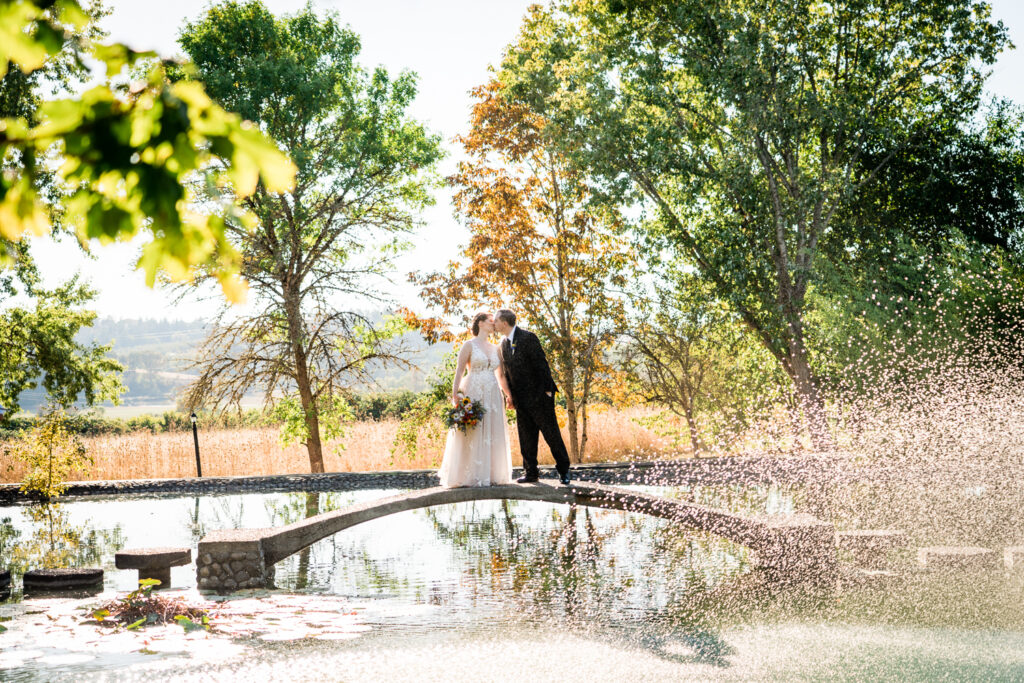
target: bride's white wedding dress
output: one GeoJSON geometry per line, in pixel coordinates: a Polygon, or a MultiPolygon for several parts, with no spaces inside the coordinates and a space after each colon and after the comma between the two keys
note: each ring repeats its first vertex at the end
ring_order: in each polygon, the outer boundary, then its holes
{"type": "Polygon", "coordinates": [[[439,476],[441,485],[447,487],[476,487],[511,483],[512,472],[510,446],[508,439],[503,396],[495,374],[500,362],[499,352],[496,346],[489,344],[484,347],[470,340],[471,348],[467,372],[459,386],[463,394],[482,403],[485,413],[480,423],[464,432],[454,428],[449,430],[439,476]]]}

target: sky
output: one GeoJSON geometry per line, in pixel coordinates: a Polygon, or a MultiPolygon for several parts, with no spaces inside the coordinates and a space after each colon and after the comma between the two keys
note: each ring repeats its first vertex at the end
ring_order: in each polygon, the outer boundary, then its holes
{"type": "MultiPolygon", "coordinates": [[[[445,140],[452,153],[456,149],[451,139],[466,128],[471,102],[468,90],[486,81],[489,67],[499,62],[504,47],[515,38],[521,19],[532,0],[322,0],[311,3],[316,9],[333,11],[362,38],[360,61],[366,67],[381,65],[393,73],[408,68],[419,75],[419,95],[408,112],[445,140]]],[[[76,245],[37,237],[32,246],[47,285],[54,286],[77,271],[99,291],[92,308],[102,317],[197,320],[213,316],[222,305],[218,297],[190,297],[176,302],[168,292],[146,288],[141,272],[133,270],[139,242],[96,248],[97,259],[85,258],[76,245]]],[[[181,54],[176,39],[182,24],[198,17],[209,4],[209,0],[107,0],[113,13],[102,22],[111,39],[138,49],[152,49],[165,56],[181,54]]],[[[436,205],[423,213],[424,226],[413,240],[414,248],[399,262],[392,294],[405,305],[418,310],[415,292],[405,281],[407,272],[418,269],[439,269],[458,256],[458,248],[468,240],[468,232],[454,219],[449,193],[439,190],[436,205]]],[[[1001,54],[988,85],[992,93],[1024,105],[1024,0],[992,0],[994,16],[1005,24],[1016,47],[1001,54]]],[[[298,11],[305,2],[264,0],[273,13],[298,11]]],[[[451,172],[455,160],[453,154],[440,166],[442,175],[451,172]]]]}

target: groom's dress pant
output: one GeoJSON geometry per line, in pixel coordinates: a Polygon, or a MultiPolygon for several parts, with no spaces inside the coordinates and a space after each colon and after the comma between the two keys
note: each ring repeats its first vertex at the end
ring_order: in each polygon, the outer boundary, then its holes
{"type": "Polygon", "coordinates": [[[517,427],[525,476],[538,477],[538,466],[537,457],[539,434],[542,434],[552,453],[559,474],[568,473],[570,466],[570,460],[558,424],[554,406],[554,398],[543,393],[532,400],[516,401],[517,427]]]}

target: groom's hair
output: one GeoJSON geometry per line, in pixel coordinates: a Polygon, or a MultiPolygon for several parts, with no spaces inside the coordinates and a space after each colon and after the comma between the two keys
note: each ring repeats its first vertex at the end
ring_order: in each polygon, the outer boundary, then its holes
{"type": "Polygon", "coordinates": [[[505,309],[499,309],[495,314],[495,318],[501,320],[511,327],[514,327],[516,323],[516,315],[511,310],[505,309]]]}

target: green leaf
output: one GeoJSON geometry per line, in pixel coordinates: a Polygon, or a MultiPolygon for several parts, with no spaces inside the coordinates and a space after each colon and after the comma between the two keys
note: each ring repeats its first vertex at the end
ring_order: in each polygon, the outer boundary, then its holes
{"type": "Polygon", "coordinates": [[[66,99],[43,102],[39,108],[40,125],[32,129],[32,135],[37,138],[44,138],[65,133],[73,130],[80,125],[85,114],[89,112],[89,107],[80,100],[66,99]]]}
{"type": "Polygon", "coordinates": [[[293,188],[297,169],[294,163],[270,141],[250,122],[243,122],[238,130],[234,131],[230,137],[235,146],[232,158],[233,168],[238,168],[241,185],[238,190],[241,196],[247,196],[255,190],[255,178],[250,175],[257,170],[269,192],[287,192],[293,188]],[[252,186],[247,185],[251,180],[252,186]]]}
{"type": "Polygon", "coordinates": [[[147,622],[147,618],[143,617],[132,623],[126,626],[126,630],[133,630],[139,628],[147,622]]]}
{"type": "Polygon", "coordinates": [[[6,75],[10,61],[17,65],[26,73],[39,69],[45,61],[49,54],[45,46],[36,41],[25,29],[41,15],[40,10],[30,2],[5,2],[0,5],[0,77],[6,75]]]}
{"type": "Polygon", "coordinates": [[[201,623],[197,623],[185,615],[178,615],[173,618],[184,628],[185,632],[191,632],[197,630],[208,630],[208,626],[201,623]]]}

